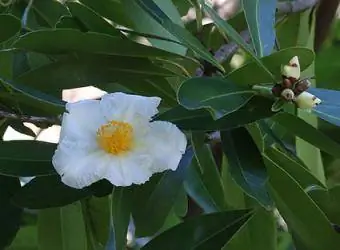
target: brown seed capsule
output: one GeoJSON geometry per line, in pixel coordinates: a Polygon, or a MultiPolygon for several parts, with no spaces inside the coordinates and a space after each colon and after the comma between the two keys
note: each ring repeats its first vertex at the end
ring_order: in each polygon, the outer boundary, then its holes
{"type": "Polygon", "coordinates": [[[281,84],[277,84],[273,86],[272,91],[272,92],[274,96],[279,97],[281,96],[281,91],[282,93],[283,88],[281,84]]]}
{"type": "Polygon", "coordinates": [[[293,87],[293,83],[289,78],[285,78],[282,83],[283,88],[292,88],[293,87]]]}
{"type": "Polygon", "coordinates": [[[294,92],[290,89],[286,88],[288,89],[284,89],[281,93],[282,98],[286,100],[287,101],[293,101],[295,97],[295,96],[294,92]]]}
{"type": "Polygon", "coordinates": [[[295,92],[293,93],[297,96],[300,95],[300,94],[308,89],[310,84],[309,83],[308,81],[304,80],[302,81],[297,83],[293,91],[295,92]]]}

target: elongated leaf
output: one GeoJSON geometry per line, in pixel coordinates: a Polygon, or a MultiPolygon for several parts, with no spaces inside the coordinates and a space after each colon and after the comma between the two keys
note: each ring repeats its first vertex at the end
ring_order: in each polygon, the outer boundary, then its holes
{"type": "Polygon", "coordinates": [[[92,194],[90,189],[75,189],[65,185],[61,181],[59,175],[54,175],[52,176],[36,177],[27,184],[22,187],[20,191],[15,194],[12,200],[15,204],[21,207],[36,209],[39,209],[64,206],[89,196],[92,194]]]}
{"type": "Polygon", "coordinates": [[[170,121],[174,123],[182,129],[189,130],[201,131],[222,130],[227,130],[238,127],[243,126],[249,123],[262,119],[270,117],[276,113],[271,111],[271,107],[273,102],[269,99],[258,96],[254,96],[249,102],[242,107],[236,111],[218,120],[214,121],[207,110],[187,110],[182,107],[176,107],[156,117],[156,119],[162,120],[166,120],[170,121]]]}
{"type": "Polygon", "coordinates": [[[53,30],[42,30],[30,32],[20,37],[12,46],[15,48],[33,51],[50,54],[56,54],[78,52],[98,54],[114,55],[138,57],[179,57],[179,55],[174,54],[158,49],[132,42],[130,40],[115,36],[92,32],[83,33],[77,30],[65,29],[57,29],[53,30]]]}
{"type": "Polygon", "coordinates": [[[264,156],[268,171],[270,183],[270,188],[271,194],[281,214],[282,215],[291,231],[295,234],[297,238],[311,250],[331,249],[336,248],[340,240],[324,213],[316,205],[308,195],[304,192],[302,187],[285,171],[267,157],[264,156]]]}
{"type": "Polygon", "coordinates": [[[233,236],[237,231],[249,218],[252,214],[247,210],[236,210],[224,212],[203,215],[189,219],[182,223],[166,231],[155,238],[142,248],[142,250],[156,250],[164,248],[165,245],[167,250],[188,249],[221,249],[233,236]]]}
{"type": "MultiPolygon", "coordinates": [[[[313,51],[306,48],[298,47],[294,47],[290,48],[284,49],[267,56],[260,59],[261,61],[275,77],[276,81],[282,81],[281,70],[281,65],[287,64],[292,57],[297,56],[299,57],[301,71],[303,71],[307,68],[313,63],[315,55],[313,51]]],[[[273,79],[259,66],[255,62],[251,62],[233,71],[225,77],[229,80],[237,84],[242,85],[253,85],[261,83],[272,83],[273,79]]]]}
{"type": "Polygon", "coordinates": [[[243,39],[234,28],[219,16],[218,13],[208,6],[201,0],[203,10],[211,17],[215,24],[221,32],[228,36],[228,38],[229,38],[242,48],[246,53],[254,59],[254,63],[260,67],[262,71],[266,73],[269,78],[274,79],[274,77],[272,74],[262,62],[255,54],[250,47],[243,39]]]}
{"type": "Polygon", "coordinates": [[[128,187],[127,188],[123,188],[115,187],[112,196],[112,205],[111,209],[113,230],[114,232],[114,250],[122,250],[126,249],[126,237],[128,229],[132,207],[132,189],[128,187]]]}
{"type": "Polygon", "coordinates": [[[178,91],[178,100],[181,105],[188,109],[194,109],[207,108],[212,114],[214,119],[218,119],[231,113],[234,112],[246,104],[254,95],[254,91],[247,88],[240,88],[231,82],[218,78],[206,78],[201,77],[197,78],[192,78],[182,83],[178,91]]]}
{"type": "Polygon", "coordinates": [[[4,42],[11,38],[20,32],[21,27],[21,23],[19,19],[12,15],[4,14],[0,14],[0,23],[4,24],[0,26],[0,43],[4,42]]]}
{"type": "Polygon", "coordinates": [[[182,189],[186,173],[193,156],[193,150],[189,147],[183,156],[176,171],[168,171],[158,177],[154,176],[146,185],[138,187],[134,191],[133,216],[137,231],[136,234],[140,236],[145,236],[152,235],[158,231],[161,228],[174,205],[178,196],[182,189]],[[152,217],[148,216],[151,214],[153,215],[152,217]]]}
{"type": "Polygon", "coordinates": [[[6,249],[8,247],[15,237],[17,232],[20,228],[20,224],[22,219],[22,209],[15,206],[10,202],[12,197],[20,188],[20,182],[18,178],[9,177],[5,176],[0,176],[0,204],[1,202],[0,211],[0,221],[1,219],[0,228],[0,249],[6,249]]]}
{"type": "Polygon", "coordinates": [[[133,0],[141,7],[155,20],[164,27],[164,29],[176,37],[182,44],[186,46],[194,52],[201,58],[205,60],[224,72],[224,69],[206,48],[188,31],[184,28],[176,24],[159,8],[157,4],[155,4],[153,0],[133,0]]]}
{"type": "Polygon", "coordinates": [[[62,250],[87,249],[86,232],[84,220],[82,211],[80,203],[76,203],[60,208],[52,208],[41,210],[38,215],[38,229],[39,249],[44,250],[62,250]]]}
{"type": "Polygon", "coordinates": [[[277,0],[242,0],[242,3],[249,30],[254,46],[257,56],[261,57],[269,55],[272,51],[274,47],[275,41],[275,20],[276,6],[277,0]]]}
{"type": "Polygon", "coordinates": [[[287,129],[287,132],[293,135],[295,135],[309,143],[317,147],[326,153],[330,154],[335,157],[340,157],[340,145],[324,134],[318,130],[308,123],[294,115],[287,113],[280,113],[275,115],[272,119],[287,129]]]}
{"type": "Polygon", "coordinates": [[[72,17],[76,18],[82,22],[86,27],[89,31],[93,31],[95,32],[102,33],[114,36],[120,36],[121,34],[115,27],[104,19],[94,11],[85,5],[82,4],[78,2],[69,2],[68,1],[67,6],[70,11],[72,15],[72,17]]]}
{"type": "Polygon", "coordinates": [[[36,141],[23,141],[17,140],[15,141],[4,141],[0,142],[0,174],[14,176],[31,176],[50,175],[56,173],[52,165],[51,160],[57,145],[51,143],[36,141]]]}
{"type": "Polygon", "coordinates": [[[234,180],[248,195],[257,200],[260,204],[266,208],[272,207],[272,202],[267,192],[266,186],[268,177],[262,159],[261,154],[255,144],[250,135],[245,128],[238,128],[233,130],[221,132],[222,143],[224,152],[227,157],[229,165],[229,169],[231,176],[234,180]]]}

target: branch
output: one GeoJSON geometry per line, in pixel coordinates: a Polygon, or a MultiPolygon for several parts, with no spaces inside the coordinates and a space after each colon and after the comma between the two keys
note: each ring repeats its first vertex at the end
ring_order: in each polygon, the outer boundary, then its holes
{"type": "Polygon", "coordinates": [[[4,118],[14,120],[19,120],[23,122],[28,122],[39,126],[40,127],[48,127],[53,125],[57,125],[61,124],[61,117],[42,117],[25,115],[21,115],[3,111],[0,111],[0,118],[4,118]]]}
{"type": "Polygon", "coordinates": [[[293,1],[279,2],[277,4],[277,13],[280,14],[286,14],[294,12],[298,12],[306,10],[306,9],[314,7],[320,0],[297,0],[293,1]]]}

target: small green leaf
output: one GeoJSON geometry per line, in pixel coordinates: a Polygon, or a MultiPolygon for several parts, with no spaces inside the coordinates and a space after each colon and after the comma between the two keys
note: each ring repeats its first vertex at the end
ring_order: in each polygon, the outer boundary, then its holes
{"type": "Polygon", "coordinates": [[[13,37],[20,32],[21,27],[21,23],[19,19],[12,15],[6,14],[0,14],[0,23],[4,24],[0,26],[0,44],[8,40],[13,37]]]}
{"type": "Polygon", "coordinates": [[[236,111],[246,104],[254,95],[254,91],[247,88],[241,88],[228,81],[218,78],[210,78],[199,77],[195,78],[192,78],[182,83],[178,90],[178,100],[181,105],[188,109],[196,109],[207,108],[211,113],[214,119],[220,119],[220,118],[236,111]]]}
{"type": "Polygon", "coordinates": [[[268,178],[264,164],[259,150],[246,129],[241,127],[230,131],[225,131],[221,132],[221,135],[223,150],[228,159],[230,175],[239,186],[251,197],[255,199],[265,208],[270,208],[272,205],[272,201],[267,192],[266,186],[268,178]]]}
{"type": "Polygon", "coordinates": [[[276,6],[277,0],[242,0],[243,8],[249,29],[257,56],[261,57],[269,55],[272,51],[274,47],[275,41],[275,20],[276,6]]]}
{"type": "Polygon", "coordinates": [[[272,118],[273,120],[285,128],[286,128],[287,132],[293,135],[295,135],[307,142],[317,147],[321,150],[335,157],[340,157],[340,145],[336,142],[308,123],[294,115],[287,113],[279,113],[272,118]]]}
{"type": "Polygon", "coordinates": [[[12,198],[13,203],[20,207],[35,209],[39,209],[64,206],[70,204],[74,202],[90,196],[92,193],[89,188],[81,189],[75,189],[65,185],[61,181],[60,177],[56,175],[49,176],[37,177],[32,180],[21,188],[12,198]]]}
{"type": "Polygon", "coordinates": [[[24,176],[28,177],[32,176],[51,175],[56,173],[52,165],[51,160],[57,145],[51,143],[36,141],[30,141],[28,140],[24,141],[17,140],[13,141],[0,141],[0,174],[14,176],[24,176]]]}
{"type": "Polygon", "coordinates": [[[27,33],[19,38],[13,45],[14,48],[50,54],[57,54],[77,52],[110,55],[117,55],[129,57],[181,57],[175,54],[151,47],[133,42],[126,38],[124,39],[120,37],[104,34],[92,32],[83,33],[77,30],[67,29],[56,29],[54,30],[40,30],[27,33]]]}
{"type": "Polygon", "coordinates": [[[232,210],[229,211],[198,216],[185,221],[159,235],[142,248],[142,250],[156,250],[163,249],[165,245],[167,250],[178,250],[179,243],[181,249],[195,249],[199,250],[208,249],[221,249],[247,221],[252,214],[247,210],[232,210]]]}
{"type": "Polygon", "coordinates": [[[263,83],[271,83],[282,81],[281,70],[281,65],[287,64],[292,57],[297,56],[299,57],[301,71],[303,71],[309,67],[313,63],[315,55],[313,51],[306,48],[298,47],[294,47],[290,48],[284,49],[267,56],[260,59],[265,66],[275,77],[275,81],[273,82],[273,79],[258,65],[254,62],[251,62],[245,65],[240,68],[233,71],[226,76],[227,79],[239,85],[253,85],[263,83]]]}

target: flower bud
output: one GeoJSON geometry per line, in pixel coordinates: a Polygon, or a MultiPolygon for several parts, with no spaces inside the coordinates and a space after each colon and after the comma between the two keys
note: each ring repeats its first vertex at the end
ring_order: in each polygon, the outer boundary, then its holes
{"type": "Polygon", "coordinates": [[[298,108],[303,109],[311,109],[315,107],[316,106],[321,103],[321,100],[315,96],[305,91],[305,92],[302,93],[295,98],[295,102],[298,107],[298,108]]]}
{"type": "Polygon", "coordinates": [[[284,89],[281,94],[282,98],[286,100],[286,101],[290,101],[294,100],[295,96],[293,91],[290,89],[284,89]]]}
{"type": "Polygon", "coordinates": [[[293,86],[293,81],[290,80],[292,79],[286,78],[282,81],[282,86],[285,88],[292,88],[293,86]]]}
{"type": "Polygon", "coordinates": [[[300,66],[299,61],[297,56],[295,56],[289,61],[288,65],[282,65],[281,68],[281,73],[284,77],[288,78],[292,78],[295,80],[299,79],[300,77],[300,66]]]}
{"type": "Polygon", "coordinates": [[[274,86],[271,91],[272,91],[272,94],[276,97],[280,97],[281,93],[283,89],[283,87],[279,84],[278,84],[274,85],[274,86]]]}

